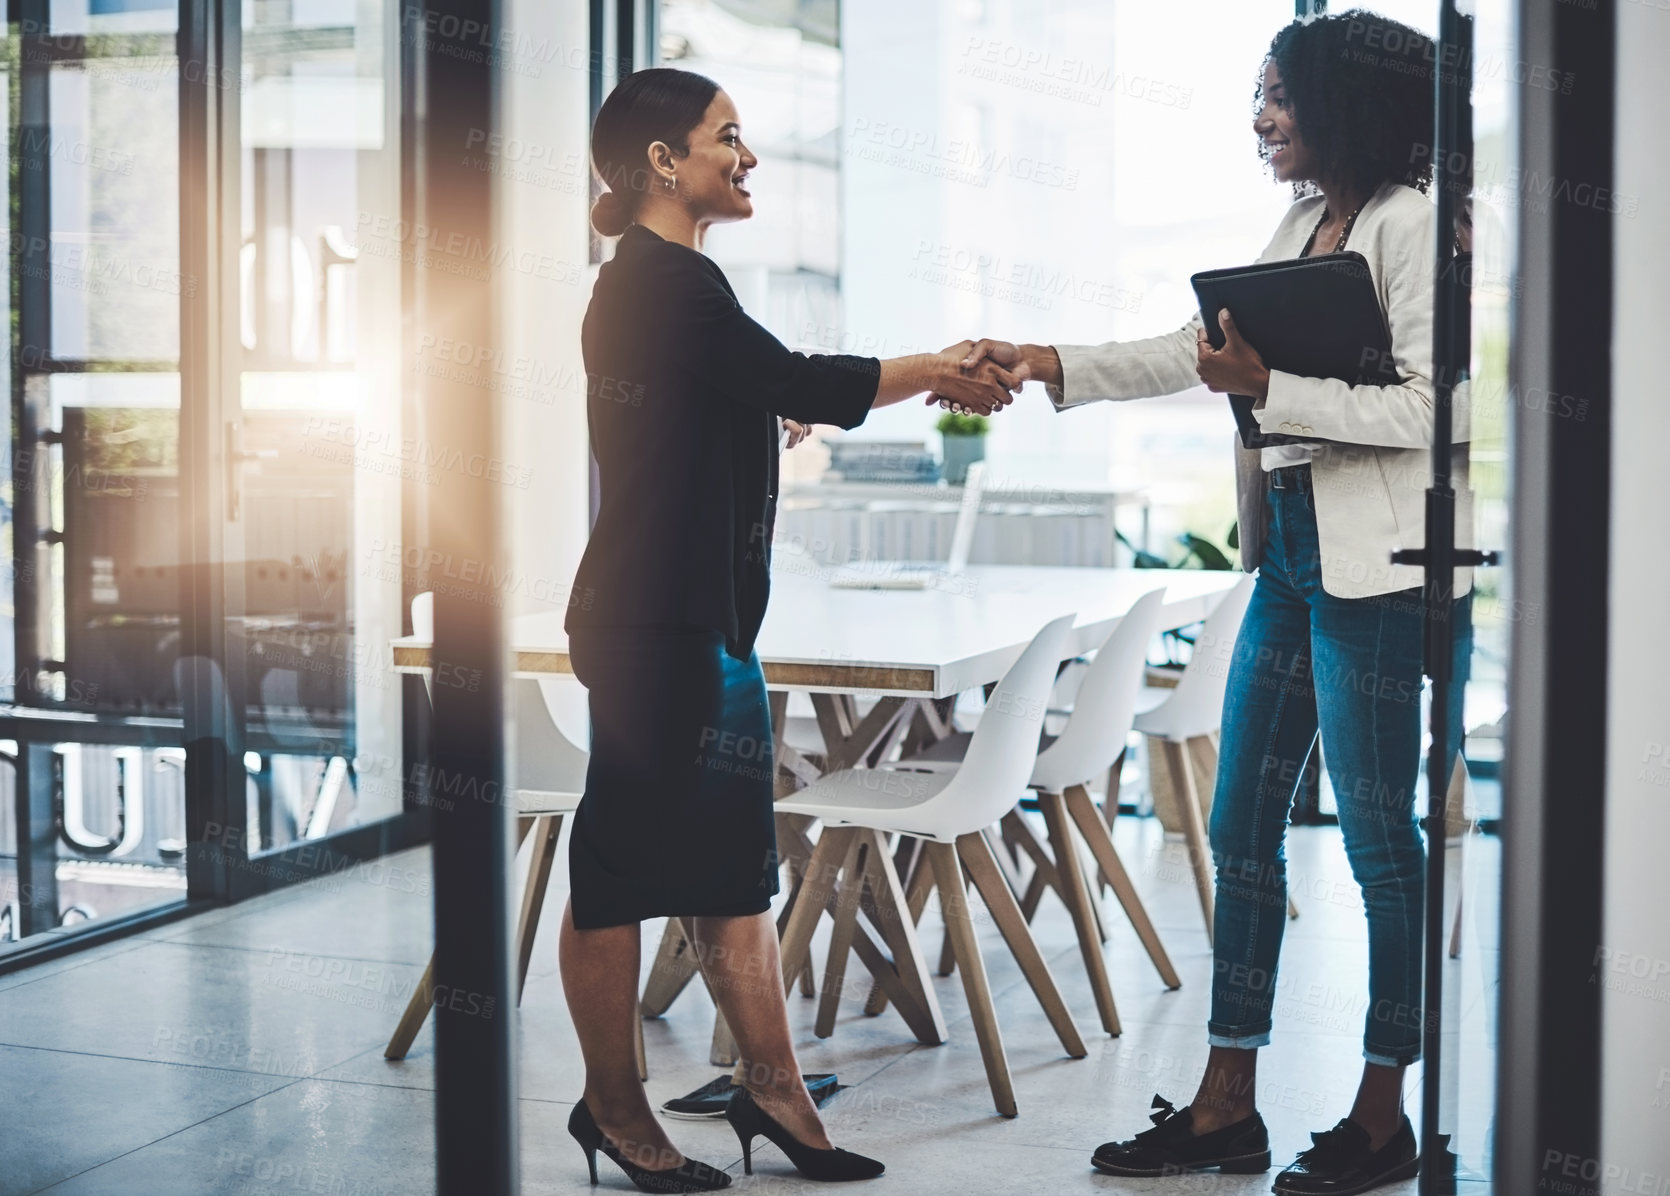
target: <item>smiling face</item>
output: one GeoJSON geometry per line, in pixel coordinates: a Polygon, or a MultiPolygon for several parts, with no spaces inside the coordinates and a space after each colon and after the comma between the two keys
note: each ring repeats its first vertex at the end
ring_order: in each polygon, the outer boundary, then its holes
{"type": "Polygon", "coordinates": [[[1267,148],[1268,158],[1277,180],[1287,182],[1315,181],[1318,177],[1314,154],[1302,140],[1292,106],[1274,60],[1265,65],[1263,84],[1263,106],[1255,118],[1254,131],[1267,148]]]}
{"type": "Polygon", "coordinates": [[[742,141],[739,119],[734,103],[722,89],[716,93],[701,121],[688,133],[688,154],[680,158],[660,157],[667,147],[658,142],[650,147],[651,160],[677,176],[674,197],[689,210],[699,225],[744,220],[754,214],[746,175],[758,162],[742,141]]]}

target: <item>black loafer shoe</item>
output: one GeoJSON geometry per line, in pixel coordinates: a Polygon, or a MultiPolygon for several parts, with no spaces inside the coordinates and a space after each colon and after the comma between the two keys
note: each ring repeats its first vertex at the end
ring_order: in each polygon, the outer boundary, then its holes
{"type": "Polygon", "coordinates": [[[1346,1118],[1329,1131],[1312,1134],[1313,1144],[1277,1177],[1272,1190],[1284,1196],[1352,1196],[1416,1176],[1420,1167],[1416,1140],[1409,1120],[1405,1116],[1391,1139],[1380,1150],[1371,1150],[1368,1131],[1346,1118]]]}
{"type": "Polygon", "coordinates": [[[1178,1109],[1156,1094],[1151,1107],[1162,1110],[1150,1116],[1156,1126],[1127,1141],[1105,1143],[1094,1152],[1092,1165],[1104,1173],[1128,1177],[1164,1177],[1213,1168],[1225,1173],[1257,1173],[1269,1169],[1271,1162],[1267,1130],[1259,1113],[1221,1129],[1196,1136],[1193,1131],[1191,1109],[1178,1109]]]}
{"type": "MultiPolygon", "coordinates": [[[[662,1105],[663,1114],[671,1117],[694,1120],[722,1119],[731,1094],[736,1090],[728,1073],[682,1097],[669,1100],[662,1105]]],[[[803,1074],[803,1080],[815,1104],[821,1107],[839,1090],[835,1073],[803,1074]]]]}

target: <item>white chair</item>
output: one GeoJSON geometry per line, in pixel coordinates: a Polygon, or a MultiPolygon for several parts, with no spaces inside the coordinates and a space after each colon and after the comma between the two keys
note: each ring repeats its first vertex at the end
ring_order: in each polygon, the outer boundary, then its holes
{"type": "MultiPolygon", "coordinates": [[[[521,999],[565,816],[576,810],[585,787],[589,755],[564,731],[564,723],[580,738],[588,737],[584,721],[585,692],[578,682],[514,678],[511,685],[515,740],[510,793],[516,804],[518,849],[531,835],[532,849],[522,892],[516,942],[517,1000],[521,999]]],[[[426,1019],[433,1000],[433,956],[385,1051],[385,1059],[403,1059],[426,1019]]],[[[423,592],[412,598],[411,611],[414,637],[434,641],[433,593],[423,592]]],[[[637,1020],[639,1072],[647,1078],[641,1022],[637,1020]]],[[[425,686],[432,696],[432,676],[425,673],[425,686]]]]}
{"type": "MultiPolygon", "coordinates": [[[[1151,750],[1158,743],[1176,798],[1209,940],[1213,937],[1214,881],[1200,795],[1191,761],[1192,750],[1205,758],[1202,779],[1208,787],[1215,781],[1217,754],[1215,738],[1220,728],[1228,675],[1236,639],[1255,584],[1254,576],[1245,576],[1221,599],[1206,620],[1194,646],[1194,652],[1173,689],[1151,688],[1142,698],[1150,707],[1136,713],[1134,728],[1149,738],[1151,750]]],[[[1103,812],[1110,824],[1118,808],[1112,793],[1103,812]]]]}
{"type": "Polygon", "coordinates": [[[1012,1083],[964,885],[965,866],[1070,1057],[1084,1057],[1085,1045],[982,832],[1014,806],[1036,765],[1041,719],[1074,616],[1063,616],[1042,629],[994,690],[962,763],[904,762],[833,772],[777,804],[777,812],[810,815],[825,823],[781,938],[785,985],[804,968],[818,917],[834,897],[837,915],[819,1022],[819,1036],[828,1036],[860,907],[864,907],[893,952],[894,967],[879,966],[877,978],[924,1041],[944,1041],[944,1025],[913,926],[936,883],[996,1107],[1005,1117],[1017,1114],[1012,1083]],[[893,832],[920,840],[926,857],[906,898],[883,834],[893,832]],[[834,881],[845,876],[837,895],[834,881]]]}
{"type": "Polygon", "coordinates": [[[1144,595],[1117,625],[1091,663],[1078,686],[1070,717],[1058,738],[1040,753],[1030,780],[1046,822],[1056,889],[1070,909],[1104,1029],[1111,1034],[1120,1033],[1089,884],[1080,869],[1078,849],[1069,820],[1088,845],[1102,875],[1110,884],[1167,988],[1178,989],[1182,984],[1113,844],[1110,832],[1118,801],[1117,780],[1134,720],[1137,698],[1145,671],[1147,646],[1159,622],[1166,593],[1163,587],[1144,595]],[[1106,771],[1110,778],[1104,816],[1098,814],[1088,790],[1088,781],[1106,771]]]}
{"type": "MultiPolygon", "coordinates": [[[[1162,586],[1141,597],[1118,623],[1088,666],[1078,666],[1070,684],[1057,677],[1051,698],[1052,704],[1065,698],[1072,705],[1058,736],[1040,751],[1029,781],[1045,819],[1049,844],[1047,852],[1016,808],[1003,815],[1004,838],[1031,858],[1035,869],[1019,905],[1029,921],[1045,888],[1055,890],[1071,913],[1104,1030],[1117,1036],[1121,1031],[1101,946],[1104,939],[1070,824],[1076,824],[1102,873],[1114,890],[1168,989],[1182,984],[1113,845],[1107,821],[1097,811],[1088,791],[1089,780],[1112,768],[1114,778],[1123,759],[1146,666],[1147,645],[1157,628],[1166,593],[1162,586]]],[[[940,742],[923,755],[933,759],[955,758],[964,752],[971,736],[964,732],[940,742]]],[[[1117,809],[1117,789],[1110,796],[1111,808],[1117,809]]]]}

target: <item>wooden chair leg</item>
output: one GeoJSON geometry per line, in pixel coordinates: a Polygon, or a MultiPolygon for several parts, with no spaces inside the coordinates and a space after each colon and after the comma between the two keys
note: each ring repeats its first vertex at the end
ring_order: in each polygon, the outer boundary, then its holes
{"type": "Polygon", "coordinates": [[[1174,780],[1191,864],[1204,917],[1208,942],[1212,943],[1214,924],[1214,884],[1211,859],[1193,771],[1188,756],[1186,745],[1166,740],[1163,744],[1170,772],[1174,780]]]}
{"type": "MultiPolygon", "coordinates": [[[[925,1046],[945,1042],[945,1024],[915,930],[915,918],[892,860],[878,831],[860,831],[871,840],[863,865],[863,886],[858,893],[863,910],[893,954],[891,960],[863,960],[872,973],[892,985],[900,1014],[925,1046]]],[[[867,936],[858,938],[861,960],[867,936]]],[[[925,906],[926,892],[921,899],[925,906]]]]}
{"type": "Polygon", "coordinates": [[[1015,859],[1010,854],[997,827],[993,826],[984,829],[981,833],[988,843],[994,863],[1009,886],[1013,894],[1019,895],[1023,890],[1023,886],[1015,859]]]}
{"type": "Polygon", "coordinates": [[[1005,838],[1014,845],[1032,861],[1033,869],[1029,882],[1022,893],[1020,903],[1023,914],[1030,924],[1043,893],[1048,887],[1059,890],[1060,882],[1054,859],[1016,808],[1004,816],[1001,824],[1005,838]]]}
{"type": "MultiPolygon", "coordinates": [[[[928,898],[933,888],[933,872],[922,840],[908,836],[902,836],[901,855],[906,864],[903,875],[909,878],[904,887],[903,910],[913,928],[918,926],[928,898]]],[[[887,1008],[888,996],[878,983],[872,990],[865,1008],[866,1016],[877,1016],[887,1008]]],[[[895,873],[900,874],[896,865],[895,873]]]]}
{"type": "Polygon", "coordinates": [[[1120,1035],[1121,1029],[1100,940],[1092,911],[1093,901],[1079,865],[1076,841],[1068,825],[1063,796],[1052,793],[1040,793],[1038,799],[1047,824],[1052,851],[1060,865],[1063,898],[1072,917],[1080,948],[1103,1028],[1110,1035],[1120,1035]]]}
{"type": "Polygon", "coordinates": [[[1018,1114],[1011,1077],[987,977],[970,914],[961,865],[956,847],[949,843],[929,842],[926,847],[940,893],[943,914],[969,1004],[971,1017],[996,1108],[1001,1115],[1012,1118],[1018,1114]]]}
{"type": "MultiPolygon", "coordinates": [[[[1109,770],[1103,807],[1103,814],[1110,836],[1117,816],[1123,771],[1129,749],[1123,748],[1109,770]]],[[[1111,883],[1109,878],[1098,867],[1097,882],[1097,896],[1105,894],[1111,883]]]]}
{"type": "Polygon", "coordinates": [[[1174,990],[1181,987],[1181,981],[1107,832],[1104,821],[1097,813],[1087,791],[1081,786],[1072,786],[1064,796],[1066,809],[1089,845],[1103,875],[1107,877],[1134,928],[1167,987],[1174,990]]]}
{"type": "Polygon", "coordinates": [[[956,850],[981,896],[1067,1053],[1074,1058],[1082,1058],[1088,1053],[1081,1034],[1037,945],[993,856],[989,841],[979,833],[959,836],[956,850]]]}
{"type": "Polygon", "coordinates": [[[385,1059],[399,1060],[405,1057],[428,1016],[433,1000],[434,960],[433,954],[385,1050],[385,1059]]]}
{"type": "Polygon", "coordinates": [[[845,986],[846,970],[853,947],[860,906],[859,891],[863,884],[864,855],[869,845],[864,835],[853,836],[842,866],[841,877],[836,893],[836,915],[824,972],[823,986],[814,1031],[819,1039],[832,1036],[839,1004],[845,986]]]}
{"type": "Polygon", "coordinates": [[[956,952],[948,929],[941,941],[941,950],[938,966],[935,974],[941,977],[948,977],[954,972],[956,964],[956,952]]]}
{"type": "Polygon", "coordinates": [[[1050,887],[1041,871],[1035,869],[1020,899],[1019,903],[1024,917],[1030,925],[1044,894],[1050,887]]]}
{"type": "MultiPolygon", "coordinates": [[[[385,1049],[385,1059],[398,1061],[405,1058],[428,1016],[433,1002],[434,974],[434,958],[433,954],[400,1019],[385,1049]]],[[[518,818],[516,829],[516,846],[518,850],[536,822],[534,818],[518,818]]],[[[518,998],[519,1002],[526,971],[526,953],[519,953],[518,998]]],[[[524,895],[524,921],[517,931],[519,944],[526,930],[526,895],[524,895]]],[[[539,851],[536,843],[535,853],[529,867],[537,867],[539,851]]]]}
{"type": "MultiPolygon", "coordinates": [[[[906,901],[891,862],[877,863],[886,846],[874,842],[865,857],[864,886],[860,891],[860,908],[882,935],[880,946],[860,922],[854,926],[853,949],[876,983],[866,1014],[880,1014],[891,1000],[917,1039],[925,1045],[939,1045],[945,1041],[944,1019],[931,985],[914,930],[914,917],[908,925],[904,924],[906,901]],[[890,959],[882,949],[883,944],[894,953],[890,959]]],[[[825,907],[832,919],[837,916],[836,899],[832,892],[825,907]]],[[[918,900],[918,914],[928,895],[925,890],[918,900]]],[[[806,854],[809,858],[812,849],[808,843],[806,854]]]]}
{"type": "Polygon", "coordinates": [[[517,931],[517,1001],[519,1005],[524,991],[532,953],[554,863],[563,820],[563,815],[544,815],[535,820],[531,837],[533,841],[527,877],[523,887],[517,931]]]}

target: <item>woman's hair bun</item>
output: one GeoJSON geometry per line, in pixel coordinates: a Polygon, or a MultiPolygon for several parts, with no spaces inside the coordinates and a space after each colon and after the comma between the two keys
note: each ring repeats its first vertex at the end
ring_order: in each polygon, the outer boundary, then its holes
{"type": "Polygon", "coordinates": [[[615,237],[621,235],[632,222],[632,218],[622,197],[614,191],[604,191],[593,205],[590,216],[591,222],[598,233],[605,237],[615,237]]]}

